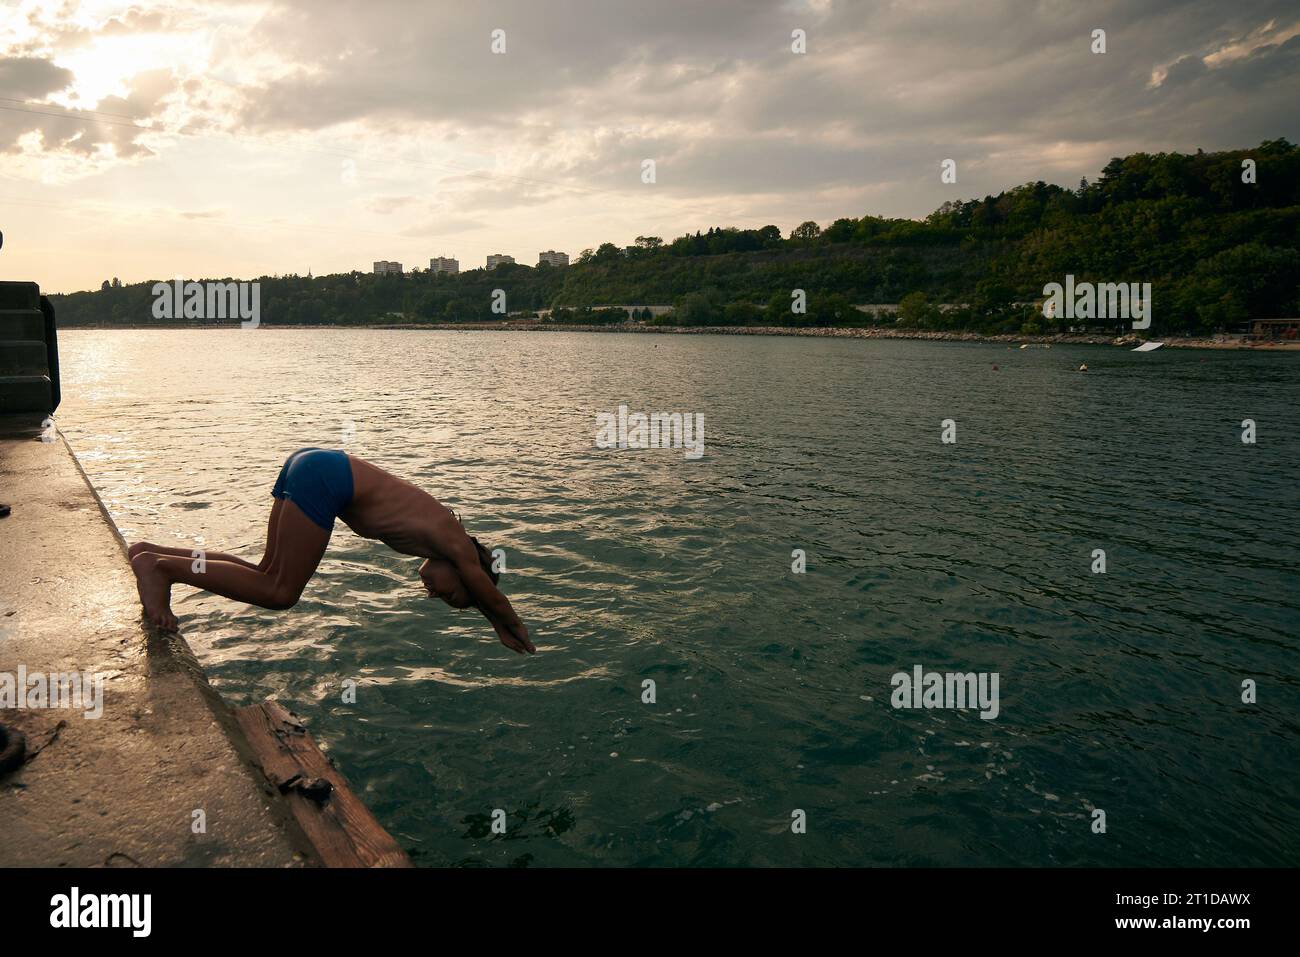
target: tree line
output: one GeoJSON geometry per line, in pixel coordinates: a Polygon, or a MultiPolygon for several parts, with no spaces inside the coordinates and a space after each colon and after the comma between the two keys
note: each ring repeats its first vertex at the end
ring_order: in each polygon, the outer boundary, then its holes
{"type": "MultiPolygon", "coordinates": [[[[1070,320],[1045,318],[1038,307],[1044,285],[1072,273],[1079,282],[1152,282],[1152,334],[1204,333],[1233,328],[1251,318],[1295,316],[1300,308],[1300,149],[1282,138],[1249,149],[1204,153],[1138,153],[1110,160],[1093,182],[1082,181],[1076,190],[1036,181],[981,199],[947,201],[922,221],[871,216],[802,223],[784,236],[774,224],[753,230],[721,226],[672,239],[641,235],[630,248],[607,243],[583,251],[569,267],[507,265],[449,275],[418,271],[402,276],[377,276],[359,271],[336,275],[260,277],[262,323],[284,325],[371,325],[398,322],[500,321],[494,290],[505,290],[509,313],[551,311],[546,322],[605,324],[626,321],[624,310],[592,309],[602,304],[673,305],[668,317],[637,311],[640,321],[689,325],[782,325],[849,326],[888,322],[912,327],[1000,332],[1050,332],[1070,326],[1070,320]],[[853,307],[863,304],[898,304],[896,309],[866,313],[853,307]],[[805,309],[791,310],[800,289],[805,309]]],[[[148,325],[151,321],[152,283],[122,284],[115,280],[94,291],[52,297],[61,325],[148,325]]]]}

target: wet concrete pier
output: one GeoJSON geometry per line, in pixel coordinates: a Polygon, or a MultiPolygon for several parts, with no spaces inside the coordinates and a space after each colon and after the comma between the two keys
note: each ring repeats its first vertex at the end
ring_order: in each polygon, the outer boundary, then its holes
{"type": "Polygon", "coordinates": [[[42,436],[39,416],[0,416],[0,502],[13,510],[0,520],[0,722],[26,736],[28,758],[22,766],[0,777],[0,867],[231,866],[282,867],[316,863],[315,855],[286,810],[286,803],[252,763],[247,743],[180,635],[158,635],[141,626],[139,603],[123,543],[65,441],[52,431],[42,436]],[[80,708],[50,707],[40,696],[41,681],[73,674],[102,677],[102,717],[87,717],[94,693],[82,695],[80,708]],[[13,693],[23,694],[22,707],[14,706],[13,693]],[[16,687],[21,668],[26,687],[16,687]],[[12,700],[4,701],[7,680],[12,700]]]}

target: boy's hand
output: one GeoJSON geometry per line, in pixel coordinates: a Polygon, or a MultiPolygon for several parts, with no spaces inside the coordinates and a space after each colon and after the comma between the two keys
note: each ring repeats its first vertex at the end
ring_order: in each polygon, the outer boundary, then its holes
{"type": "Polygon", "coordinates": [[[491,623],[505,646],[521,654],[526,652],[531,654],[537,651],[530,639],[527,628],[521,621],[513,630],[494,618],[490,618],[491,623]]]}
{"type": "Polygon", "coordinates": [[[508,599],[501,593],[480,564],[477,550],[464,531],[458,529],[459,535],[441,546],[444,553],[454,566],[473,603],[493,626],[504,645],[519,653],[535,653],[536,649],[529,637],[527,629],[515,612],[508,599]]]}

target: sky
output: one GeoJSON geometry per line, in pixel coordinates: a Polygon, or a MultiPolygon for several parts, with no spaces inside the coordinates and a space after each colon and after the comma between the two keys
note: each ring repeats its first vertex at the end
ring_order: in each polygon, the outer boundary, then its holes
{"type": "Polygon", "coordinates": [[[568,252],[652,234],[667,239],[717,225],[782,228],[867,214],[922,218],[946,200],[975,198],[1036,179],[1074,186],[1116,156],[1143,151],[1243,148],[1280,136],[1297,142],[1300,119],[1300,7],[1292,2],[1015,0],[863,2],[832,0],[562,0],[472,3],[317,0],[137,0],[131,3],[0,0],[0,279],[36,280],[47,293],[96,288],[101,282],[367,271],[380,258],[426,269],[432,256],[455,256],[466,270],[498,252],[534,266],[542,249],[568,252]],[[956,163],[956,183],[940,180],[946,159],[956,163]],[[1095,30],[1104,30],[1105,53],[1096,52],[1095,30]]]}

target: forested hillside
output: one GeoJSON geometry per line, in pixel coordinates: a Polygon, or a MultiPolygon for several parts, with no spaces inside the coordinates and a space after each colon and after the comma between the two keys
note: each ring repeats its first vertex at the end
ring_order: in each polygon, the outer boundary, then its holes
{"type": "MultiPolygon", "coordinates": [[[[1037,181],[979,200],[948,202],[923,220],[843,217],[823,227],[808,221],[784,236],[774,225],[755,230],[719,227],[667,241],[647,235],[625,250],[610,243],[583,252],[570,267],[509,265],[448,276],[417,272],[403,276],[376,276],[362,272],[316,277],[260,277],[262,323],[358,325],[406,321],[482,321],[502,318],[492,312],[493,290],[504,289],[510,312],[558,307],[557,320],[591,321],[583,307],[602,304],[673,304],[673,322],[697,325],[747,324],[822,325],[859,324],[877,321],[851,308],[854,304],[904,303],[898,320],[907,325],[987,331],[1049,331],[1056,327],[1031,305],[1048,282],[1060,282],[1068,272],[1079,281],[1153,283],[1153,332],[1209,332],[1233,327],[1252,317],[1296,316],[1300,309],[1300,149],[1285,140],[1272,140],[1253,149],[1208,153],[1136,154],[1109,162],[1095,181],[1071,190],[1037,181]],[[801,316],[789,311],[792,289],[806,290],[809,311],[801,316]],[[1245,160],[1254,161],[1254,182],[1243,181],[1245,160]]],[[[122,286],[108,281],[97,291],[53,297],[61,324],[148,325],[152,319],[152,282],[122,286]]]]}

